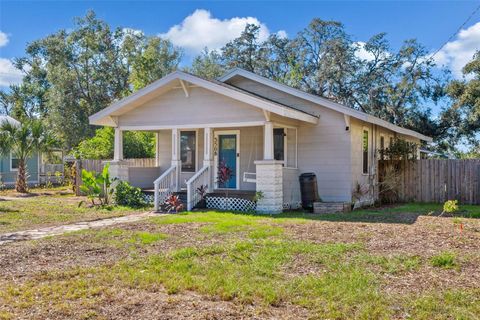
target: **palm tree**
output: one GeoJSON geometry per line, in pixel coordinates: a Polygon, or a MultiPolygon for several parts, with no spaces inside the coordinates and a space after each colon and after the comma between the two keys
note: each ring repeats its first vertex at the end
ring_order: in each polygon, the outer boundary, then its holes
{"type": "Polygon", "coordinates": [[[53,146],[54,142],[53,136],[51,134],[43,125],[39,120],[28,120],[20,123],[12,119],[13,121],[4,120],[0,125],[0,155],[7,155],[12,154],[18,161],[18,172],[16,184],[16,192],[27,193],[27,182],[26,184],[27,173],[26,160],[36,152],[45,152],[53,146]]]}

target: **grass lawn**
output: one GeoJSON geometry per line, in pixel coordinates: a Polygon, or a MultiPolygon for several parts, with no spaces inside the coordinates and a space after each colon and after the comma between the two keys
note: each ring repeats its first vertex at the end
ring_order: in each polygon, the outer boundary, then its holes
{"type": "Polygon", "coordinates": [[[133,213],[132,209],[124,207],[117,207],[105,209],[94,208],[90,208],[85,205],[79,207],[79,203],[87,199],[84,197],[76,197],[65,188],[56,188],[52,189],[33,189],[30,194],[24,195],[18,194],[12,190],[7,190],[0,192],[0,234],[10,232],[37,228],[40,227],[60,225],[82,221],[86,221],[125,215],[133,213]]]}
{"type": "Polygon", "coordinates": [[[14,243],[2,247],[0,253],[0,318],[101,319],[215,318],[220,319],[255,318],[294,319],[304,318],[323,319],[478,319],[480,312],[480,219],[476,219],[479,207],[463,207],[465,211],[455,217],[436,217],[441,207],[434,205],[409,205],[353,212],[349,214],[319,215],[292,213],[273,217],[215,212],[196,212],[174,215],[163,215],[143,221],[96,230],[83,231],[46,239],[14,243]]]}

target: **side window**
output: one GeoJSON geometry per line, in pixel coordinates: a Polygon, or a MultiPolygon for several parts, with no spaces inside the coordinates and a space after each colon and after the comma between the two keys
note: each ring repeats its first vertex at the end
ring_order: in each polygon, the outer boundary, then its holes
{"type": "Polygon", "coordinates": [[[285,133],[283,128],[276,128],[273,130],[274,138],[274,159],[277,160],[285,160],[285,133]]]}
{"type": "Polygon", "coordinates": [[[368,153],[369,147],[369,131],[365,129],[363,130],[362,145],[362,156],[363,162],[362,160],[363,168],[363,174],[368,174],[369,172],[369,151],[368,153]]]}
{"type": "Polygon", "coordinates": [[[17,158],[12,154],[10,154],[10,167],[11,171],[17,171],[19,167],[19,159],[17,158]]]}

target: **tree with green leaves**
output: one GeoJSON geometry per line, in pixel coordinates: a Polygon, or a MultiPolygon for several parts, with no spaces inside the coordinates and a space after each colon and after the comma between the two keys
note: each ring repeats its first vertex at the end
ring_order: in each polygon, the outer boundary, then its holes
{"type": "Polygon", "coordinates": [[[23,193],[27,192],[27,169],[26,162],[28,158],[32,157],[34,153],[48,152],[55,144],[55,140],[54,137],[39,120],[28,120],[21,123],[9,121],[3,121],[0,125],[0,155],[8,155],[12,154],[18,161],[18,174],[16,184],[16,191],[23,193]]]}
{"type": "Polygon", "coordinates": [[[452,104],[450,108],[445,109],[441,116],[447,130],[448,138],[454,141],[462,141],[471,147],[471,154],[475,154],[475,149],[477,153],[480,148],[479,136],[480,130],[480,51],[475,54],[472,61],[467,64],[463,69],[465,79],[452,81],[448,86],[446,90],[448,95],[451,100],[452,104]]]}
{"type": "Polygon", "coordinates": [[[89,11],[85,17],[75,19],[74,27],[70,30],[61,30],[42,39],[30,43],[27,47],[25,57],[16,60],[16,66],[25,72],[25,76],[20,86],[12,86],[9,93],[2,92],[0,100],[5,110],[12,114],[44,119],[58,134],[67,149],[74,147],[82,140],[93,135],[95,128],[89,125],[88,117],[104,108],[113,102],[128,95],[134,90],[140,89],[177,68],[181,58],[181,50],[173,46],[169,41],[154,37],[147,37],[141,33],[126,29],[117,28],[113,31],[107,23],[97,18],[93,11],[89,11]]]}
{"type": "Polygon", "coordinates": [[[221,55],[215,50],[210,51],[206,47],[201,53],[201,54],[195,57],[190,68],[186,68],[186,71],[196,75],[203,78],[210,79],[215,79],[219,77],[224,74],[226,70],[221,61],[221,55]]]}
{"type": "Polygon", "coordinates": [[[48,121],[60,136],[67,148],[74,146],[85,137],[91,135],[93,131],[88,122],[88,116],[103,109],[113,101],[129,94],[129,63],[122,45],[125,34],[121,29],[113,30],[104,22],[98,19],[94,13],[90,11],[85,17],[76,19],[74,28],[70,31],[62,30],[29,44],[26,50],[27,56],[20,61],[24,64],[35,65],[44,70],[49,85],[46,95],[48,114],[48,121]]]}
{"type": "MultiPolygon", "coordinates": [[[[74,149],[73,153],[77,158],[88,159],[112,159],[114,151],[114,130],[110,127],[105,127],[96,130],[95,135],[91,138],[81,141],[78,146],[74,149]]],[[[151,158],[155,156],[155,137],[152,132],[126,131],[123,136],[124,141],[123,148],[125,158],[151,158]]]]}
{"type": "Polygon", "coordinates": [[[281,38],[274,34],[263,42],[259,41],[259,26],[248,25],[240,36],[227,44],[221,51],[222,63],[227,68],[237,66],[310,93],[325,97],[350,107],[378,117],[395,124],[435,137],[441,135],[442,129],[439,122],[432,119],[431,110],[423,105],[437,102],[444,96],[445,79],[444,74],[434,72],[435,65],[432,59],[428,59],[428,51],[415,40],[405,41],[402,47],[395,53],[391,49],[384,33],[376,35],[363,45],[352,41],[341,23],[334,21],[326,21],[314,18],[308,26],[291,39],[281,38]]]}
{"type": "Polygon", "coordinates": [[[135,90],[140,89],[172,72],[177,69],[182,57],[182,50],[172,45],[170,41],[156,37],[151,37],[149,38],[140,39],[140,40],[135,49],[136,54],[131,55],[131,72],[129,80],[135,90]]]}
{"type": "Polygon", "coordinates": [[[227,43],[221,50],[223,63],[227,69],[238,67],[253,72],[258,72],[261,67],[263,58],[262,57],[261,44],[258,38],[260,27],[254,24],[247,24],[244,30],[239,37],[227,43]]]}

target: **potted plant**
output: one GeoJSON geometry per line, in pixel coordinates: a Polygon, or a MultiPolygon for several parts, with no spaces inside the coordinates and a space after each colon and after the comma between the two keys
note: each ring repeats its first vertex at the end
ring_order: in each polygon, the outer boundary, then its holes
{"type": "Polygon", "coordinates": [[[206,204],[206,196],[208,188],[208,186],[206,185],[202,185],[196,189],[196,193],[200,196],[200,201],[196,204],[197,208],[199,208],[203,209],[207,207],[206,204]]]}
{"type": "Polygon", "coordinates": [[[168,213],[176,213],[180,212],[183,208],[184,207],[183,204],[180,199],[179,196],[175,195],[170,195],[165,202],[165,207],[168,213]]]}

